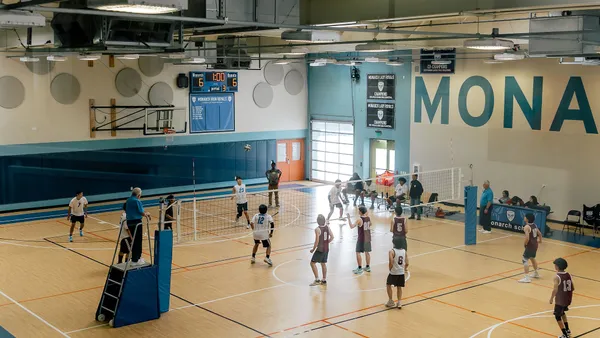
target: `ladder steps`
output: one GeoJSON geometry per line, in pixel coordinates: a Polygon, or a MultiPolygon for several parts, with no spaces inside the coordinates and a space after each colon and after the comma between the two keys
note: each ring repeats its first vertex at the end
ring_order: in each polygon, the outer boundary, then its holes
{"type": "Polygon", "coordinates": [[[121,283],[113,280],[109,278],[108,281],[118,285],[121,285],[121,283]]]}
{"type": "Polygon", "coordinates": [[[115,296],[109,293],[105,292],[104,291],[104,295],[105,295],[118,300],[118,297],[115,296]]]}
{"type": "Polygon", "coordinates": [[[102,306],[101,308],[114,314],[115,312],[112,310],[106,307],[102,306]]]}

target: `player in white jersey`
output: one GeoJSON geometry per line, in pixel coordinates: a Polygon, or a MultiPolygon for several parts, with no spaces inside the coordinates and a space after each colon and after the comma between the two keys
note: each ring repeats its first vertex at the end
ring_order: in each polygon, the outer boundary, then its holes
{"type": "Polygon", "coordinates": [[[245,215],[247,222],[247,228],[250,229],[250,219],[247,211],[248,209],[247,189],[245,184],[242,183],[242,177],[236,176],[237,185],[234,186],[232,190],[234,195],[231,197],[232,201],[234,198],[236,199],[237,209],[236,223],[238,222],[240,217],[241,217],[242,213],[245,215]]]}
{"type": "Polygon", "coordinates": [[[266,248],[266,257],[263,261],[270,266],[274,265],[273,264],[270,258],[271,250],[271,243],[269,238],[272,237],[273,232],[274,228],[274,221],[271,215],[267,214],[268,208],[266,205],[262,204],[259,207],[259,213],[253,216],[252,220],[250,224],[253,230],[254,244],[252,253],[251,264],[254,264],[256,259],[256,253],[258,249],[259,244],[262,242],[263,247],[266,248]]]}
{"type": "Polygon", "coordinates": [[[402,307],[401,303],[402,293],[402,289],[405,285],[405,273],[408,269],[409,264],[408,257],[405,249],[395,247],[389,251],[389,269],[390,271],[386,281],[387,287],[388,301],[385,305],[389,308],[396,307],[400,310],[402,307]],[[392,285],[397,287],[398,304],[396,305],[393,299],[392,285]]]}
{"type": "Polygon", "coordinates": [[[328,215],[327,220],[329,220],[333,213],[336,206],[339,210],[340,218],[340,220],[343,219],[343,208],[341,196],[341,179],[340,181],[339,179],[335,181],[335,184],[331,189],[328,196],[330,211],[328,215]]]}
{"type": "Polygon", "coordinates": [[[73,241],[72,235],[73,235],[74,228],[77,222],[79,222],[80,226],[79,230],[80,236],[83,236],[83,231],[85,220],[87,217],[87,211],[88,201],[83,195],[83,191],[78,191],[73,199],[69,203],[67,220],[70,220],[71,224],[69,236],[69,242],[73,241]]]}

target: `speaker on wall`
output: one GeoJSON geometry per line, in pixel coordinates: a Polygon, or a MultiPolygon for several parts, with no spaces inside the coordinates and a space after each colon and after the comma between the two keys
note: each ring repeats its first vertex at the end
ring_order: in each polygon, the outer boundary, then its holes
{"type": "Polygon", "coordinates": [[[177,87],[180,88],[188,88],[189,82],[189,80],[186,74],[182,73],[180,73],[177,78],[176,83],[177,81],[177,87]]]}

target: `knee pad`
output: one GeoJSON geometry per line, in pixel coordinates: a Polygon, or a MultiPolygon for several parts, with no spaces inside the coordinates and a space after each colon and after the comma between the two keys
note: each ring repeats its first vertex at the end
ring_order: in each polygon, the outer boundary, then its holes
{"type": "Polygon", "coordinates": [[[243,210],[239,210],[237,216],[237,217],[241,217],[243,213],[243,210]]]}
{"type": "Polygon", "coordinates": [[[528,265],[528,259],[524,257],[523,256],[522,261],[523,265],[526,266],[528,265]]]}
{"type": "Polygon", "coordinates": [[[560,322],[562,319],[562,315],[560,315],[555,312],[554,314],[556,321],[560,322]]]}

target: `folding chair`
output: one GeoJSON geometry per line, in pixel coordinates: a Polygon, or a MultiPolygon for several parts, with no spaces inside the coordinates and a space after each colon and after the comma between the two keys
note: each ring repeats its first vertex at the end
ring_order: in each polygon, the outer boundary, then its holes
{"type": "Polygon", "coordinates": [[[567,214],[565,221],[563,223],[563,232],[566,227],[568,232],[571,226],[575,227],[575,229],[574,233],[576,233],[578,228],[583,235],[583,232],[581,222],[582,213],[580,211],[576,210],[570,210],[567,214]]]}
{"type": "Polygon", "coordinates": [[[593,231],[593,235],[594,239],[598,230],[600,223],[600,204],[598,204],[592,207],[588,207],[585,205],[583,205],[583,218],[585,222],[589,225],[593,227],[594,233],[593,231]]]}
{"type": "Polygon", "coordinates": [[[435,214],[436,211],[433,205],[434,203],[438,201],[438,193],[431,193],[428,200],[426,204],[423,208],[423,212],[427,218],[429,215],[431,213],[435,214]]]}

